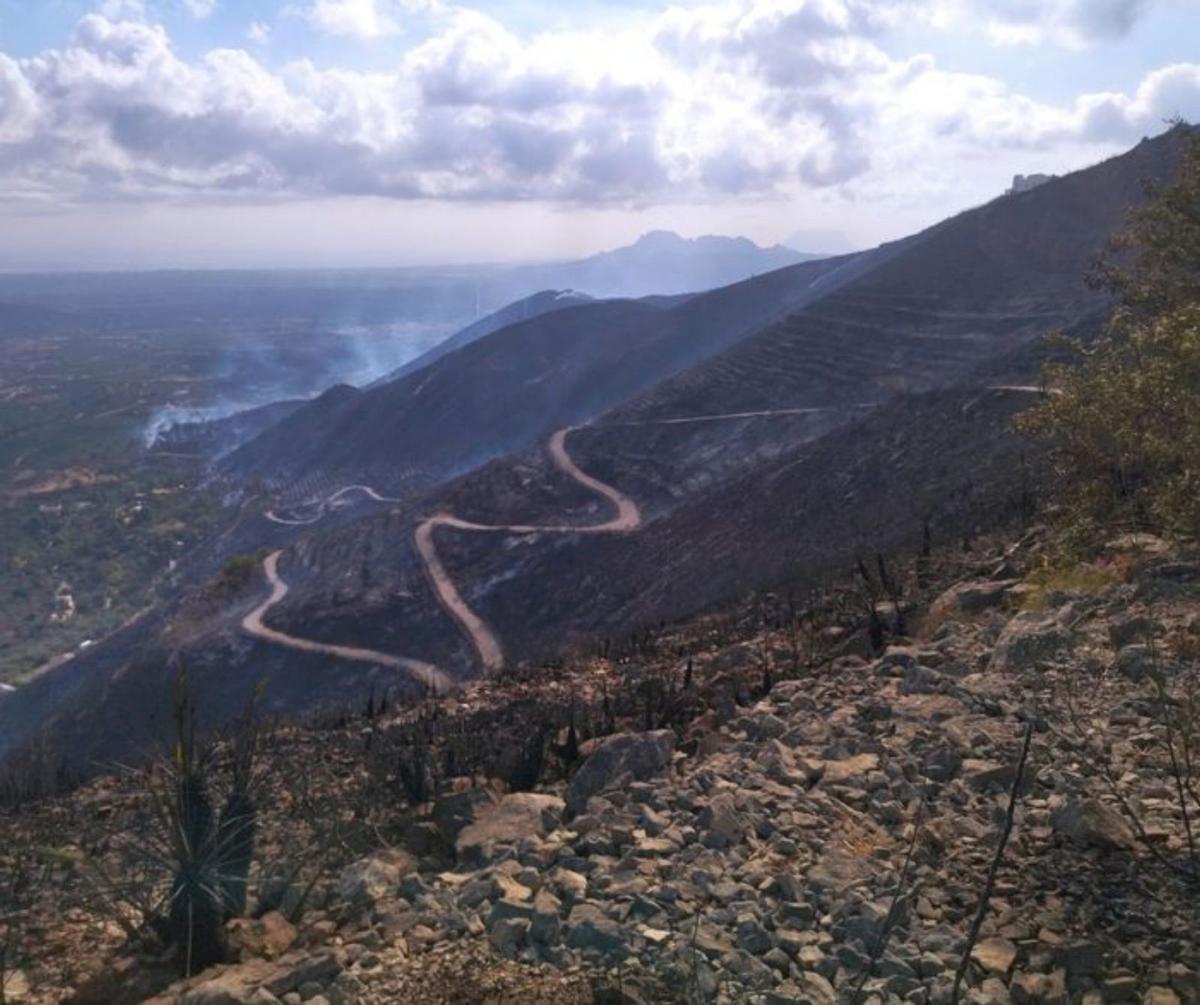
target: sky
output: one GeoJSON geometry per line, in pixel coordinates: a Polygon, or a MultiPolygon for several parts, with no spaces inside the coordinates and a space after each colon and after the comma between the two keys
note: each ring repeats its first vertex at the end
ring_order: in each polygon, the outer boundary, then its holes
{"type": "Polygon", "coordinates": [[[1200,0],[715,0],[669,4],[619,0],[0,0],[0,270],[374,266],[522,261],[580,256],[629,242],[648,230],[728,234],[820,252],[866,247],[904,235],[1002,193],[1016,173],[1071,171],[1120,152],[1179,116],[1200,121],[1200,0]]]}

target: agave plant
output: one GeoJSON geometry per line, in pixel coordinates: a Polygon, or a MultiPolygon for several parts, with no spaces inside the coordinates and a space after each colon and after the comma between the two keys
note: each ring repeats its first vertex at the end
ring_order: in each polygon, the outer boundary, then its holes
{"type": "Polygon", "coordinates": [[[225,958],[224,923],[245,911],[248,874],[253,856],[257,823],[257,809],[252,789],[256,736],[254,713],[257,691],[247,704],[231,743],[232,759],[228,792],[219,813],[214,811],[210,782],[214,775],[215,748],[197,743],[194,706],[187,692],[185,675],[179,674],[174,711],[176,737],[171,766],[157,790],[155,801],[163,828],[157,858],[174,872],[159,928],[179,954],[185,974],[191,974],[225,958]]]}

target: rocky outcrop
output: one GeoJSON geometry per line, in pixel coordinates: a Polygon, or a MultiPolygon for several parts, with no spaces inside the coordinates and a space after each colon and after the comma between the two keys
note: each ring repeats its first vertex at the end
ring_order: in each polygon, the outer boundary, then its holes
{"type": "Polygon", "coordinates": [[[539,838],[555,828],[562,819],[565,803],[555,795],[528,793],[509,794],[482,811],[473,822],[462,829],[454,844],[460,861],[480,863],[492,859],[505,848],[514,846],[523,840],[539,838]]]}
{"type": "Polygon", "coordinates": [[[1041,669],[1056,658],[1063,655],[1069,650],[1072,640],[1070,631],[1062,625],[1057,617],[1038,612],[1028,611],[1017,615],[1007,624],[996,643],[991,662],[991,670],[1001,673],[1019,673],[1024,671],[1041,669]]]}
{"type": "Polygon", "coordinates": [[[669,765],[675,742],[675,734],[669,730],[660,730],[652,732],[611,737],[600,742],[590,753],[573,778],[567,789],[566,805],[574,814],[585,810],[589,798],[624,779],[643,781],[661,774],[669,765]]]}

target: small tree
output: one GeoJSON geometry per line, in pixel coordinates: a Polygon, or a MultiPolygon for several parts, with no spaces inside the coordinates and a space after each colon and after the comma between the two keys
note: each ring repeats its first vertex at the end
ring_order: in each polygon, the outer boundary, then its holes
{"type": "Polygon", "coordinates": [[[1192,132],[1184,138],[1184,150],[1176,177],[1168,186],[1150,187],[1150,202],[1130,212],[1127,226],[1112,242],[1089,279],[1093,285],[1113,292],[1119,300],[1105,336],[1092,347],[1074,344],[1075,361],[1048,367],[1044,378],[1051,391],[1038,406],[1018,418],[1019,429],[1050,440],[1066,507],[1068,543],[1087,544],[1101,527],[1119,525],[1193,535],[1200,531],[1200,136],[1192,132]]]}

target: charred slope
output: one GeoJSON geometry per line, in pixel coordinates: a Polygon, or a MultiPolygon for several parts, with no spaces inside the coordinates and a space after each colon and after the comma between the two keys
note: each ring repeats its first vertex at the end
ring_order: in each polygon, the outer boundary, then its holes
{"type": "Polygon", "coordinates": [[[806,263],[680,301],[604,301],[563,309],[509,326],[450,353],[421,370],[377,388],[313,403],[229,456],[223,470],[234,478],[260,477],[277,490],[305,492],[343,480],[368,480],[391,495],[422,488],[509,452],[525,449],[560,426],[586,421],[655,382],[683,370],[808,301],[823,296],[891,252],[886,251],[806,263]]]}
{"type": "MultiPolygon", "coordinates": [[[[1006,197],[934,227],[801,309],[609,411],[572,439],[580,467],[637,499],[649,524],[631,538],[510,538],[441,532],[441,548],[470,605],[520,652],[546,651],[557,639],[671,617],[786,574],[818,570],[869,544],[884,549],[920,530],[920,514],[938,514],[946,527],[969,518],[971,493],[1006,490],[1021,446],[1010,433],[1008,417],[1029,399],[983,389],[1006,370],[1033,378],[1032,342],[1053,328],[1094,325],[1106,303],[1081,281],[1088,262],[1142,191],[1143,178],[1165,176],[1175,158],[1178,136],[1170,134],[1103,164],[1020,195],[1006,197]],[[665,420],[807,407],[824,409],[809,416],[754,417],[674,424],[665,420]]],[[[296,551],[297,590],[279,616],[298,626],[320,624],[335,614],[345,632],[354,602],[343,590],[358,577],[386,583],[398,575],[387,557],[403,553],[403,541],[381,544],[378,520],[313,535],[296,551]]],[[[486,523],[545,523],[557,517],[595,523],[598,501],[575,498],[534,453],[489,465],[434,493],[424,506],[486,523]]],[[[415,615],[422,636],[432,634],[436,608],[415,615]]]]}
{"type": "Polygon", "coordinates": [[[379,386],[401,378],[424,368],[446,355],[507,326],[535,318],[550,312],[586,303],[593,299],[589,295],[572,290],[545,290],[511,303],[465,327],[420,355],[371,383],[369,387],[379,386]]]}
{"type": "Polygon", "coordinates": [[[869,400],[892,391],[918,391],[943,385],[989,358],[1004,355],[1034,336],[1074,323],[1098,309],[1104,298],[1086,287],[1083,277],[1094,255],[1121,225],[1126,209],[1144,198],[1143,181],[1166,178],[1179,153],[1181,133],[1175,129],[1118,157],[1020,194],[1002,197],[936,225],[911,240],[871,270],[787,318],[674,378],[651,387],[616,414],[625,420],[853,400],[869,400]]]}
{"type": "Polygon", "coordinates": [[[235,412],[220,419],[178,422],[159,432],[152,446],[154,450],[200,454],[212,459],[217,459],[293,414],[308,403],[305,399],[287,399],[235,412]]]}

